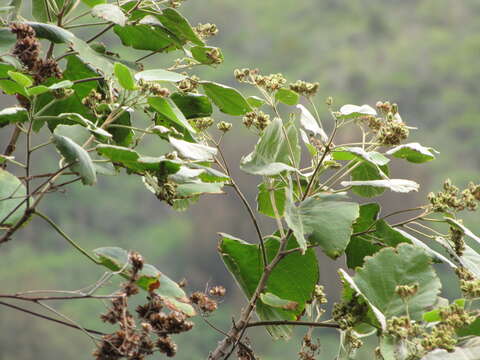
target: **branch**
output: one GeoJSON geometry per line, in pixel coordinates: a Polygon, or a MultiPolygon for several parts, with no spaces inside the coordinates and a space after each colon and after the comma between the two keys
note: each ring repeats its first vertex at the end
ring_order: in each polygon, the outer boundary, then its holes
{"type": "Polygon", "coordinates": [[[82,328],[76,325],[60,320],[41,314],[27,309],[22,308],[18,306],[1,301],[0,300],[0,305],[4,305],[4,306],[12,308],[37,317],[57,323],[79,330],[88,332],[89,333],[102,336],[106,335],[105,333],[99,332],[100,331],[90,329],[82,328]]]}
{"type": "Polygon", "coordinates": [[[32,213],[38,216],[44,220],[50,225],[66,240],[75,248],[93,262],[97,265],[101,263],[96,259],[80,246],[64,232],[63,231],[59,226],[48,217],[42,213],[36,210],[32,213]]]}
{"type": "Polygon", "coordinates": [[[260,321],[249,323],[246,326],[247,328],[261,326],[283,325],[304,326],[315,327],[319,327],[334,328],[339,329],[340,327],[338,324],[325,322],[318,322],[296,321],[280,320],[278,321],[260,321]]]}

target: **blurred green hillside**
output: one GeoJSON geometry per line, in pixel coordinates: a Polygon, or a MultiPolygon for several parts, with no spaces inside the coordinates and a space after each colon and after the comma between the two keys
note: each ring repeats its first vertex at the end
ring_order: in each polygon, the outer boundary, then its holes
{"type": "MultiPolygon", "coordinates": [[[[333,95],[336,105],[374,103],[379,99],[398,103],[404,121],[420,129],[412,134],[412,138],[441,152],[437,160],[419,170],[414,166],[393,168],[396,177],[413,179],[424,185],[422,191],[407,199],[413,205],[421,204],[427,192],[440,188],[442,178],[449,177],[463,186],[469,179],[480,181],[480,20],[480,2],[476,0],[356,0],[276,0],[268,1],[246,0],[188,0],[183,7],[183,13],[193,24],[209,22],[218,24],[221,33],[210,42],[222,48],[226,62],[217,69],[196,69],[199,76],[225,83],[233,83],[233,69],[244,67],[257,67],[264,73],[282,72],[292,82],[298,79],[321,82],[317,103],[325,111],[324,99],[333,95]]],[[[174,279],[188,278],[191,289],[202,289],[208,284],[224,284],[230,295],[210,320],[225,330],[230,326],[232,315],[237,314],[244,300],[216,254],[217,232],[223,231],[245,239],[251,238],[253,231],[245,213],[231,193],[202,200],[185,213],[177,213],[156,200],[136,178],[102,177],[96,187],[73,186],[67,193],[54,195],[43,204],[44,211],[85,247],[91,249],[101,246],[118,246],[138,250],[152,263],[174,279]]],[[[21,231],[16,239],[1,247],[0,285],[5,293],[31,289],[75,289],[95,282],[102,274],[102,269],[93,269],[54,233],[35,218],[35,223],[21,231]]],[[[0,360],[89,359],[93,343],[79,332],[44,322],[0,307],[0,360]]],[[[196,329],[179,340],[178,360],[204,359],[219,336],[198,319],[196,329]]],[[[296,359],[296,343],[274,343],[259,329],[249,336],[264,359],[296,359]]],[[[104,306],[93,301],[65,305],[57,307],[87,327],[108,329],[96,316],[104,306]]],[[[235,165],[242,155],[248,153],[255,139],[242,129],[241,119],[230,119],[238,135],[228,137],[227,158],[235,165]]],[[[322,359],[333,359],[336,348],[332,331],[319,331],[324,349],[322,359]]],[[[252,202],[255,197],[255,179],[236,170],[234,174],[252,202]]],[[[330,289],[338,276],[325,258],[321,266],[321,279],[330,289]]],[[[398,196],[387,194],[383,202],[386,209],[398,208],[398,196]]],[[[167,57],[160,55],[151,59],[151,64],[168,66],[167,57]]],[[[480,220],[471,216],[466,221],[473,230],[480,231],[480,220]]],[[[119,45],[114,37],[103,37],[103,41],[114,47],[119,45]]],[[[148,150],[154,156],[158,145],[151,144],[148,150]]],[[[8,134],[0,133],[2,149],[8,134]]],[[[12,100],[3,96],[0,100],[4,105],[12,100]]],[[[41,164],[53,160],[37,159],[41,164]]],[[[456,288],[446,292],[454,296],[456,288]]],[[[262,223],[268,229],[269,219],[262,223]]]]}

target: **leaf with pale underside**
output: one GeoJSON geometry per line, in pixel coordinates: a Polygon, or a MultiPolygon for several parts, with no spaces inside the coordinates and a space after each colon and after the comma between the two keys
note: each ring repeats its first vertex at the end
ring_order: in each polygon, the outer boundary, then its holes
{"type": "Polygon", "coordinates": [[[345,187],[352,186],[369,186],[389,189],[394,192],[407,193],[413,191],[418,191],[419,187],[419,184],[415,182],[410,180],[400,179],[386,179],[382,180],[358,181],[344,181],[340,184],[345,187]]]}
{"type": "Polygon", "coordinates": [[[403,144],[395,147],[386,152],[387,155],[391,155],[397,158],[401,158],[405,159],[410,162],[415,163],[422,163],[430,161],[435,159],[435,153],[439,153],[434,149],[429,147],[425,147],[418,143],[410,143],[406,144],[403,144]]]}

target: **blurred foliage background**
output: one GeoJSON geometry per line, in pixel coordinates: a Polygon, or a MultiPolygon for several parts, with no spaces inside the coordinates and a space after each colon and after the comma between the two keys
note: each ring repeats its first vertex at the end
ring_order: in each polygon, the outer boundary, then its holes
{"type": "MultiPolygon", "coordinates": [[[[233,83],[233,69],[244,67],[257,67],[264,73],[281,72],[292,82],[298,79],[321,82],[317,103],[327,120],[325,98],[333,96],[338,107],[345,103],[374,105],[377,100],[397,101],[404,121],[419,128],[410,138],[441,151],[436,161],[418,168],[414,165],[394,167],[393,174],[398,178],[410,178],[422,184],[421,192],[408,197],[388,194],[381,200],[386,211],[423,204],[427,192],[439,189],[444,178],[449,177],[463,187],[469,180],[479,181],[480,100],[480,3],[476,0],[357,0],[281,0],[267,1],[245,0],[188,0],[181,11],[194,25],[200,22],[215,22],[221,31],[210,43],[222,48],[226,59],[221,67],[194,70],[199,76],[227,84],[233,83]]],[[[136,178],[102,177],[96,187],[73,186],[64,194],[55,194],[43,203],[44,211],[85,247],[91,249],[101,246],[118,246],[139,251],[152,263],[176,280],[187,278],[191,290],[203,289],[208,285],[223,284],[229,294],[209,321],[226,330],[245,301],[216,253],[217,232],[226,232],[247,240],[254,234],[245,210],[232,193],[204,198],[185,213],[178,213],[158,201],[136,178]]],[[[12,292],[30,289],[75,289],[94,283],[103,271],[91,266],[39,220],[33,219],[34,223],[20,231],[15,240],[3,245],[0,272],[1,292],[12,292]]],[[[93,344],[81,333],[0,307],[0,360],[90,359],[93,344]]],[[[225,142],[226,154],[236,177],[251,201],[255,201],[256,179],[234,169],[241,156],[249,152],[256,139],[244,129],[240,119],[224,118],[234,123],[234,129],[225,142]]],[[[220,336],[198,318],[195,330],[179,338],[178,360],[205,358],[220,336]]],[[[297,359],[299,341],[273,342],[262,329],[248,333],[262,359],[297,359]]],[[[104,309],[102,303],[83,301],[75,303],[56,304],[57,308],[86,327],[109,330],[96,316],[104,309]]],[[[329,305],[335,301],[338,291],[336,267],[342,266],[342,258],[335,263],[322,257],[321,280],[332,294],[329,305]]],[[[337,344],[335,332],[316,330],[323,348],[322,359],[334,359],[337,344]]],[[[171,56],[158,55],[150,60],[151,66],[166,67],[171,64],[171,56]]],[[[479,217],[470,216],[465,220],[472,230],[480,231],[479,217]]],[[[448,277],[444,282],[444,294],[454,298],[459,290],[449,286],[448,277]]],[[[113,36],[103,36],[102,41],[115,50],[120,44],[113,36]]],[[[148,150],[157,155],[164,145],[151,143],[148,150]]],[[[2,149],[7,141],[9,131],[1,131],[0,139],[2,149]]],[[[38,166],[52,162],[55,157],[37,158],[38,166]]],[[[14,100],[2,95],[0,102],[3,106],[14,100]]],[[[271,220],[263,219],[264,230],[269,228],[271,220]]],[[[297,329],[298,336],[302,336],[302,329],[297,329]]]]}

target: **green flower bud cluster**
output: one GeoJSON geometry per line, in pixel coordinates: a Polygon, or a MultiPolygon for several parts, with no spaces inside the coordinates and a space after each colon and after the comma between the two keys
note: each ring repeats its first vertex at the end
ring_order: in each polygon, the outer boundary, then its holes
{"type": "Polygon", "coordinates": [[[232,123],[228,123],[228,122],[221,121],[221,122],[217,124],[217,129],[223,132],[228,132],[232,127],[232,123]]]}
{"type": "Polygon", "coordinates": [[[209,117],[202,117],[200,118],[196,118],[187,120],[194,126],[194,127],[200,131],[202,131],[208,129],[214,122],[213,118],[209,117]]]}
{"type": "Polygon", "coordinates": [[[409,130],[407,126],[401,119],[398,113],[394,114],[391,112],[389,112],[386,117],[385,121],[383,122],[378,130],[377,137],[378,142],[384,145],[396,145],[400,144],[403,140],[407,139],[409,135],[409,130]]]}
{"type": "Polygon", "coordinates": [[[475,211],[478,206],[478,201],[480,201],[479,190],[480,186],[473,183],[469,183],[468,187],[460,192],[459,188],[457,186],[453,185],[450,179],[446,179],[444,183],[442,192],[434,193],[433,192],[429,193],[427,198],[431,205],[433,211],[438,212],[445,212],[449,210],[456,211],[461,211],[466,209],[470,211],[475,211]]]}
{"type": "Polygon", "coordinates": [[[254,75],[253,79],[256,85],[264,89],[268,92],[273,92],[283,87],[286,82],[286,80],[282,74],[280,73],[276,73],[278,74],[262,75],[254,75]]]}
{"type": "Polygon", "coordinates": [[[319,82],[311,83],[300,80],[297,80],[295,83],[289,84],[289,88],[293,91],[294,91],[303,96],[308,97],[314,96],[318,92],[319,86],[319,82]]]}
{"type": "Polygon", "coordinates": [[[208,23],[204,24],[200,24],[200,22],[194,29],[198,36],[204,39],[211,37],[217,34],[218,33],[218,29],[216,25],[208,23]]]}
{"type": "Polygon", "coordinates": [[[173,8],[177,8],[181,6],[185,0],[168,0],[168,6],[173,8]]]}
{"type": "Polygon", "coordinates": [[[196,92],[200,79],[200,78],[194,75],[188,77],[181,81],[177,83],[177,87],[180,91],[185,93],[190,92],[196,92]]]}
{"type": "Polygon", "coordinates": [[[480,279],[476,279],[474,275],[470,271],[464,267],[458,267],[455,271],[457,275],[460,280],[460,288],[464,296],[471,299],[480,297],[480,279]]]}
{"type": "Polygon", "coordinates": [[[396,286],[395,290],[396,294],[400,296],[401,298],[405,300],[412,297],[413,296],[417,293],[419,288],[419,283],[415,283],[411,285],[400,285],[396,286]]]}
{"type": "Polygon", "coordinates": [[[255,111],[246,113],[244,117],[243,118],[243,124],[248,128],[250,128],[253,124],[258,130],[263,131],[270,123],[270,116],[262,111],[261,110],[256,112],[255,111]]]}
{"type": "Polygon", "coordinates": [[[206,52],[206,56],[210,59],[212,60],[213,64],[221,64],[223,61],[220,51],[218,48],[212,48],[212,49],[206,52]]]}
{"type": "Polygon", "coordinates": [[[237,81],[250,84],[255,85],[271,93],[283,87],[286,82],[286,80],[281,73],[266,75],[260,75],[258,69],[251,69],[246,68],[242,69],[237,69],[234,71],[234,75],[237,81]]]}
{"type": "Polygon", "coordinates": [[[474,316],[462,307],[456,304],[452,304],[439,310],[441,322],[434,326],[430,334],[426,334],[422,340],[421,343],[423,347],[426,351],[431,351],[435,349],[443,349],[450,352],[454,351],[457,341],[456,330],[469,325],[475,320],[475,316],[474,316]]]}
{"type": "Polygon", "coordinates": [[[368,307],[366,303],[360,302],[358,297],[356,296],[348,302],[344,302],[344,301],[334,304],[332,314],[332,318],[335,320],[342,330],[346,330],[351,328],[365,316],[368,311],[368,307]]]}
{"type": "Polygon", "coordinates": [[[324,291],[324,286],[322,285],[318,285],[318,284],[315,286],[314,295],[315,298],[319,304],[326,304],[328,301],[327,297],[324,291]]]}
{"type": "Polygon", "coordinates": [[[166,97],[170,96],[170,91],[166,88],[162,87],[160,84],[152,82],[148,82],[143,80],[140,80],[138,84],[139,87],[141,92],[145,94],[150,94],[155,96],[166,97]]]}
{"type": "Polygon", "coordinates": [[[399,339],[403,339],[414,338],[421,335],[423,332],[422,326],[412,321],[406,315],[401,317],[393,317],[387,320],[387,326],[386,330],[387,334],[399,339]]]}
{"type": "Polygon", "coordinates": [[[451,226],[449,230],[450,233],[449,236],[450,239],[453,244],[454,249],[455,253],[459,256],[462,256],[464,252],[465,248],[464,236],[464,232],[460,229],[456,227],[451,226]]]}
{"type": "Polygon", "coordinates": [[[350,329],[351,330],[347,330],[345,334],[345,342],[350,345],[351,348],[354,349],[358,349],[363,346],[363,341],[360,340],[358,336],[357,337],[354,331],[350,329]]]}

